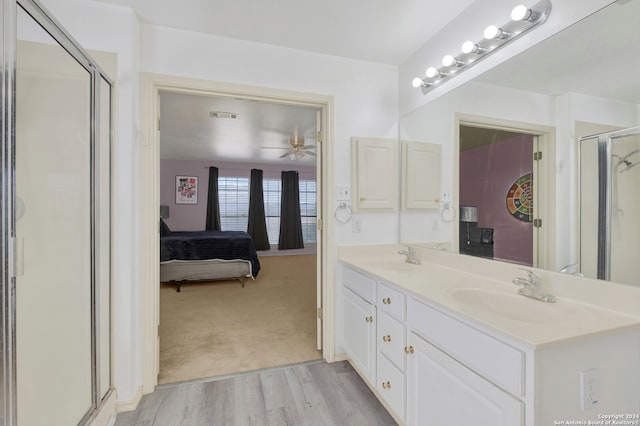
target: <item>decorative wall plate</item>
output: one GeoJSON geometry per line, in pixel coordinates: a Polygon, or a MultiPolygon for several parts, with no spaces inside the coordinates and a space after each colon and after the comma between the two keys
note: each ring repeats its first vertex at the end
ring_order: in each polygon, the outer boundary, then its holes
{"type": "Polygon", "coordinates": [[[509,213],[517,219],[528,222],[532,222],[533,218],[533,194],[532,181],[533,175],[532,173],[528,173],[517,179],[510,188],[506,197],[506,203],[509,213]]]}

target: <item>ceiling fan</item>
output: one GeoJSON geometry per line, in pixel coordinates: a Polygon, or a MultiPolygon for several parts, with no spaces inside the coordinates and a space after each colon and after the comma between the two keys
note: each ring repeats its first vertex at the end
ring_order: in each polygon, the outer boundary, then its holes
{"type": "Polygon", "coordinates": [[[288,139],[289,147],[261,147],[264,149],[284,149],[289,150],[285,153],[278,157],[280,158],[284,158],[288,157],[292,159],[300,159],[307,155],[316,156],[316,151],[315,153],[316,145],[305,145],[304,138],[302,137],[298,137],[297,134],[295,136],[288,139]]]}

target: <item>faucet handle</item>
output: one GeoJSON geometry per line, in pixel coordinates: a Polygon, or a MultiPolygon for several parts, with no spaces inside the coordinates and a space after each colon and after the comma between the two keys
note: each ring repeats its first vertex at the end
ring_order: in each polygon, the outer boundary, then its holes
{"type": "Polygon", "coordinates": [[[519,269],[526,272],[528,275],[529,282],[536,283],[539,281],[540,277],[538,274],[531,269],[522,267],[517,268],[519,269]]]}

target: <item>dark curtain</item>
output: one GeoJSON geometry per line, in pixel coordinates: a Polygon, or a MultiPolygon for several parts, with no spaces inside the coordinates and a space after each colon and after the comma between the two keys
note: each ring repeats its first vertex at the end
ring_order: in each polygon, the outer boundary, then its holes
{"type": "Polygon", "coordinates": [[[282,186],[281,199],[280,226],[278,250],[304,248],[299,198],[299,179],[297,171],[283,171],[281,177],[282,186]]]}
{"type": "Polygon", "coordinates": [[[265,214],[263,187],[263,171],[258,169],[252,169],[250,179],[248,221],[247,232],[253,239],[256,250],[269,250],[270,248],[268,237],[265,214]]]}
{"type": "Polygon", "coordinates": [[[221,230],[220,210],[218,192],[218,168],[214,167],[209,167],[209,173],[208,192],[207,203],[206,230],[221,230]]]}

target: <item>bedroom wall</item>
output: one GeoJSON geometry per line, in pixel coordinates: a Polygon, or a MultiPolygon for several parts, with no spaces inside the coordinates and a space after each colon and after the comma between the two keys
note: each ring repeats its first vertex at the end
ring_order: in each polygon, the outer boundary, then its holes
{"type": "Polygon", "coordinates": [[[301,179],[316,179],[316,169],[312,166],[298,166],[274,164],[218,162],[191,160],[161,160],[160,167],[160,204],[169,206],[171,216],[165,220],[168,226],[175,231],[193,231],[204,230],[206,219],[206,205],[208,186],[208,167],[213,166],[218,167],[219,176],[232,177],[249,177],[251,168],[262,169],[264,178],[280,178],[282,171],[297,170],[301,179]],[[175,204],[175,179],[177,175],[198,176],[198,204],[175,204]]]}
{"type": "Polygon", "coordinates": [[[532,171],[531,154],[533,150],[533,137],[529,135],[522,135],[517,137],[460,152],[460,205],[478,206],[478,227],[494,229],[494,258],[507,260],[530,265],[533,257],[533,231],[532,222],[521,221],[512,216],[507,209],[505,198],[512,184],[520,177],[532,171]]]}

